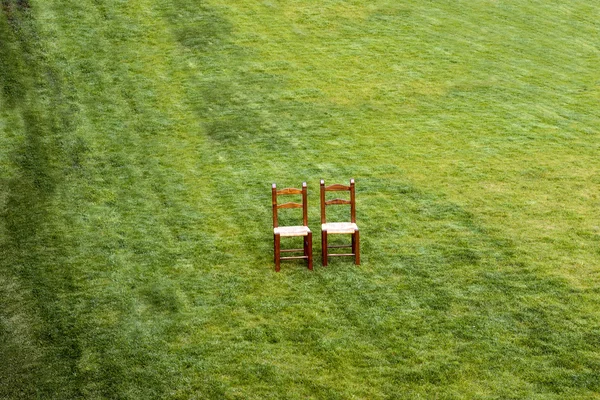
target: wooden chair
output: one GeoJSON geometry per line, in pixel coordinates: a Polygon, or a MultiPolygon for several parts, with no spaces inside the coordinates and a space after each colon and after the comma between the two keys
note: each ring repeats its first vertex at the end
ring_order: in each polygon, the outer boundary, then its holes
{"type": "Polygon", "coordinates": [[[334,184],[326,187],[323,179],[320,183],[321,213],[321,221],[322,227],[321,231],[322,247],[322,265],[327,267],[328,257],[337,256],[354,256],[356,266],[360,264],[359,235],[359,229],[356,223],[356,218],[355,213],[356,209],[355,204],[355,182],[351,178],[349,186],[338,184],[334,184]],[[350,205],[350,222],[333,222],[327,223],[326,218],[326,207],[333,205],[350,205]],[[328,246],[328,234],[351,234],[351,245],[344,245],[328,246]],[[349,191],[351,199],[347,200],[337,198],[330,200],[326,200],[326,192],[332,191],[349,191]],[[351,248],[352,253],[327,253],[330,248],[351,248]]]}
{"type": "Polygon", "coordinates": [[[308,220],[307,207],[307,186],[305,181],[301,189],[293,188],[288,188],[277,190],[275,182],[272,186],[273,227],[274,239],[274,249],[275,271],[280,272],[280,260],[301,259],[306,259],[308,263],[308,269],[313,270],[312,249],[312,233],[307,225],[308,220]],[[291,208],[302,208],[303,224],[295,226],[286,226],[280,227],[278,223],[278,209],[289,209],[291,208]],[[304,244],[302,249],[281,249],[280,243],[282,237],[297,237],[302,235],[304,244]],[[285,195],[300,195],[302,196],[302,203],[288,202],[282,204],[278,204],[278,196],[285,195]],[[282,257],[281,254],[285,252],[303,252],[303,256],[294,256],[282,257]]]}

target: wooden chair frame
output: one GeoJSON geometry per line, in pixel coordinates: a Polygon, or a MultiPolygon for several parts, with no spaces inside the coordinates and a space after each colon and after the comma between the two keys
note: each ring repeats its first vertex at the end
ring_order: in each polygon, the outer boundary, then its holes
{"type": "Polygon", "coordinates": [[[276,272],[280,271],[280,260],[307,259],[309,271],[313,269],[312,245],[312,233],[308,227],[307,186],[305,181],[301,189],[293,188],[288,188],[277,190],[275,182],[272,186],[273,229],[274,235],[274,254],[275,268],[276,272]],[[278,223],[278,209],[289,209],[291,208],[302,208],[303,221],[303,225],[280,227],[278,223]],[[281,249],[281,237],[296,237],[303,236],[303,249],[281,249]],[[278,196],[283,195],[301,195],[302,199],[302,203],[290,202],[278,204],[278,196]],[[289,252],[302,252],[303,256],[292,256],[282,257],[280,253],[286,253],[289,252]]]}
{"type": "Polygon", "coordinates": [[[322,227],[321,231],[322,251],[322,265],[327,267],[328,257],[337,256],[352,256],[355,260],[355,265],[360,265],[359,229],[356,223],[355,184],[354,179],[350,179],[350,186],[336,184],[325,186],[324,180],[320,180],[321,216],[321,221],[322,227]],[[331,205],[350,205],[350,216],[351,222],[331,223],[327,223],[326,218],[326,207],[331,205]],[[351,234],[351,245],[344,245],[328,246],[328,234],[351,234]],[[350,191],[350,200],[338,199],[326,200],[326,192],[332,191],[350,191]],[[352,253],[329,253],[328,250],[334,248],[351,248],[352,253]]]}

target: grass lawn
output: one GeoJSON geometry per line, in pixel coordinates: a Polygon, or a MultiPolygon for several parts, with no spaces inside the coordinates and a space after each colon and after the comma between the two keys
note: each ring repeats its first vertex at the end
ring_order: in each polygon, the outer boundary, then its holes
{"type": "Polygon", "coordinates": [[[2,0],[0,11],[0,399],[117,399],[354,399],[436,398],[453,399],[600,399],[600,41],[600,3],[587,0],[358,1],[204,0],[2,0]],[[270,187],[298,186],[305,180],[309,191],[309,224],[314,236],[315,268],[311,273],[301,261],[283,263],[280,274],[273,271],[270,187]],[[320,265],[318,182],[344,183],[356,179],[358,224],[361,228],[361,267],[355,267],[349,258],[333,258],[326,269],[320,265]]]}

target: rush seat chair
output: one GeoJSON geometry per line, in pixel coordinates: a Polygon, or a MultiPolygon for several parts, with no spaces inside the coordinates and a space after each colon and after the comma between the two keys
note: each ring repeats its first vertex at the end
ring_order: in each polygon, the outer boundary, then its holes
{"type": "Polygon", "coordinates": [[[323,266],[327,266],[328,261],[328,257],[337,256],[350,256],[354,257],[355,265],[360,265],[359,229],[356,223],[355,188],[355,184],[354,179],[350,179],[350,186],[340,184],[336,184],[325,186],[324,180],[320,180],[321,220],[322,262],[323,266]],[[326,217],[326,207],[333,205],[350,205],[350,222],[327,222],[326,217]],[[328,234],[351,234],[351,245],[342,245],[328,246],[328,234]],[[339,192],[342,191],[348,191],[350,195],[350,200],[337,198],[329,200],[326,199],[326,192],[339,192]],[[351,248],[351,253],[328,253],[331,248],[351,248]]]}
{"type": "Polygon", "coordinates": [[[312,233],[308,226],[307,197],[307,186],[305,181],[301,189],[293,188],[288,188],[277,190],[275,182],[272,186],[273,229],[274,239],[274,254],[275,268],[276,272],[280,272],[280,260],[302,259],[306,259],[308,264],[308,269],[313,270],[312,245],[312,233]],[[278,211],[281,209],[292,209],[295,208],[302,208],[302,225],[290,226],[279,226],[278,219],[278,211]],[[281,249],[281,237],[303,237],[303,249],[281,249]],[[286,195],[301,195],[302,201],[301,203],[294,202],[278,203],[278,196],[286,195]],[[282,257],[280,253],[286,253],[289,252],[302,252],[302,256],[292,256],[282,257]]]}

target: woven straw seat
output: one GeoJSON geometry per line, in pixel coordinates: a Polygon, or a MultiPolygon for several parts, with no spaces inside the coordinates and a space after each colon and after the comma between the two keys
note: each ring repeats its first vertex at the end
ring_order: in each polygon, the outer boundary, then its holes
{"type": "Polygon", "coordinates": [[[358,230],[358,227],[356,223],[346,222],[335,222],[333,223],[328,223],[322,224],[322,231],[326,231],[331,234],[351,234],[358,230]]]}
{"type": "Polygon", "coordinates": [[[310,229],[306,226],[286,226],[284,227],[280,227],[274,228],[274,234],[283,237],[306,236],[311,233],[310,229]]]}

